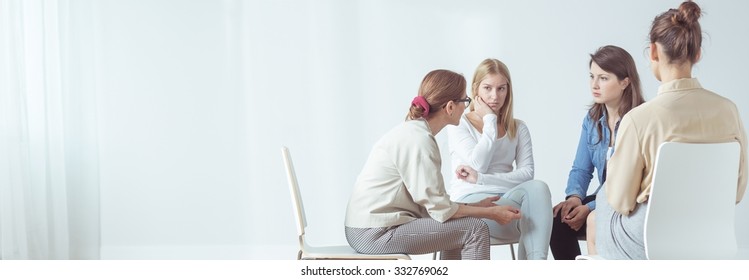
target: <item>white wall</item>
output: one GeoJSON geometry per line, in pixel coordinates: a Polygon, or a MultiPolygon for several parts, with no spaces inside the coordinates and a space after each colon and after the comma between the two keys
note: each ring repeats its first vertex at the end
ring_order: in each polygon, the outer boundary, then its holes
{"type": "Polygon", "coordinates": [[[98,90],[100,145],[102,258],[187,258],[242,257],[223,253],[222,246],[247,245],[258,238],[249,213],[254,213],[257,206],[249,203],[250,198],[259,194],[257,187],[249,183],[248,162],[261,159],[247,152],[255,133],[247,130],[248,116],[243,100],[259,97],[239,90],[238,53],[233,52],[240,36],[229,33],[231,15],[227,3],[207,1],[98,1],[97,6],[97,69],[100,73],[98,90]]]}
{"type": "MultiPolygon", "coordinates": [[[[308,240],[316,245],[344,243],[343,218],[350,189],[373,144],[388,129],[401,122],[424,74],[433,69],[444,68],[462,72],[469,80],[477,63],[489,56],[505,61],[511,70],[516,95],[515,116],[527,122],[533,137],[537,177],[551,185],[554,203],[561,200],[579,135],[580,123],[591,101],[588,80],[588,55],[606,43],[625,47],[636,60],[647,99],[653,98],[658,84],[649,70],[645,50],[650,22],[658,13],[677,6],[681,1],[565,1],[285,1],[183,1],[177,0],[131,1],[104,0],[93,3],[97,104],[100,163],[101,257],[107,259],[185,258],[190,259],[293,259],[296,252],[295,230],[280,152],[281,145],[289,146],[295,162],[309,221],[308,240]]],[[[749,100],[739,84],[748,74],[749,53],[745,52],[749,24],[727,19],[739,18],[749,3],[700,2],[706,14],[701,22],[706,34],[703,58],[694,72],[704,86],[733,100],[738,105],[745,123],[749,123],[749,100]]],[[[743,202],[737,209],[739,246],[749,250],[749,206],[743,202]]],[[[439,136],[440,145],[447,145],[444,135],[439,136]]]]}

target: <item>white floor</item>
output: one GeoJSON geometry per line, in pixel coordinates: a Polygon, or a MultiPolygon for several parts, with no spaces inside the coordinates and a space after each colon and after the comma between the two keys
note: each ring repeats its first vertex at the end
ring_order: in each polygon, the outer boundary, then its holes
{"type": "MultiPolygon", "coordinates": [[[[500,246],[492,246],[491,255],[491,260],[512,260],[511,252],[507,244],[500,246]]],[[[741,260],[749,260],[749,248],[739,248],[739,251],[737,255],[736,259],[741,260]]],[[[418,260],[428,260],[432,259],[432,254],[426,255],[420,255],[412,256],[413,259],[418,260]]],[[[581,250],[582,254],[587,254],[586,246],[584,241],[580,241],[581,250]]],[[[549,260],[553,260],[553,255],[549,251],[548,258],[549,260]]],[[[517,245],[514,244],[515,254],[517,254],[517,245]]]]}

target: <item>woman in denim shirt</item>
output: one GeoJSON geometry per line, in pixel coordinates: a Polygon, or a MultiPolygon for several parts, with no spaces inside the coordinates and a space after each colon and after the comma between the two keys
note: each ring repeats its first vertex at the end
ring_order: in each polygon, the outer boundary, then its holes
{"type": "Polygon", "coordinates": [[[615,46],[603,46],[591,55],[590,66],[591,88],[594,102],[583,121],[581,134],[574,162],[570,172],[566,189],[566,200],[556,205],[553,209],[554,218],[550,245],[554,258],[558,260],[571,260],[581,253],[577,237],[586,237],[586,219],[589,213],[595,209],[595,196],[606,177],[606,162],[613,152],[615,135],[621,117],[631,109],[643,103],[640,82],[634,61],[629,53],[623,49],[615,46]],[[600,184],[592,194],[588,196],[588,189],[595,170],[600,184]]]}

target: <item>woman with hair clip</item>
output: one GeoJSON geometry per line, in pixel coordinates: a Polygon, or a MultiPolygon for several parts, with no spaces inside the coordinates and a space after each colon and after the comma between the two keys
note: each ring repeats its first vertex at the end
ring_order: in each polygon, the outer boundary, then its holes
{"type": "Polygon", "coordinates": [[[633,59],[627,51],[619,47],[608,45],[600,48],[590,56],[589,66],[590,70],[590,85],[594,102],[584,118],[576,154],[569,176],[565,193],[566,200],[559,203],[553,209],[554,218],[550,246],[555,260],[572,260],[581,253],[577,237],[586,237],[586,218],[596,207],[595,197],[606,179],[606,162],[613,153],[616,133],[622,116],[644,102],[638,73],[633,59]],[[588,195],[588,189],[595,170],[600,184],[592,194],[588,195]]]}
{"type": "Polygon", "coordinates": [[[502,225],[520,218],[518,210],[509,206],[497,206],[491,202],[498,198],[487,198],[471,204],[460,204],[452,202],[446,193],[441,171],[441,159],[435,136],[448,124],[457,125],[462,113],[471,101],[466,95],[466,81],[462,75],[446,70],[434,70],[426,75],[421,84],[418,94],[413,100],[405,121],[388,132],[377,141],[356,181],[347,209],[345,221],[345,232],[348,243],[360,253],[371,254],[393,253],[424,254],[439,251],[442,259],[490,259],[490,241],[488,228],[480,218],[489,219],[502,225]]]}
{"type": "Polygon", "coordinates": [[[509,70],[502,62],[496,59],[486,59],[476,69],[471,87],[473,100],[469,112],[459,117],[460,125],[448,128],[448,135],[452,165],[456,172],[450,188],[450,194],[457,202],[474,203],[491,199],[495,204],[509,206],[515,209],[520,209],[521,218],[505,224],[486,219],[491,236],[504,240],[519,240],[519,259],[547,259],[549,241],[551,230],[551,208],[550,193],[545,182],[534,180],[534,166],[530,133],[525,123],[513,118],[513,93],[509,70]]]}
{"type": "MultiPolygon", "coordinates": [[[[644,220],[653,179],[653,168],[657,150],[661,143],[670,141],[712,143],[738,141],[741,147],[740,165],[736,200],[737,204],[742,198],[747,185],[746,134],[736,105],[728,99],[703,88],[691,72],[694,64],[700,59],[701,51],[702,32],[698,20],[701,15],[701,8],[694,2],[685,1],[676,9],[671,9],[657,16],[653,21],[649,36],[650,40],[649,51],[653,75],[661,82],[656,98],[632,110],[622,118],[616,141],[617,150],[608,163],[607,182],[596,198],[598,207],[588,220],[588,228],[595,227],[595,239],[589,250],[590,254],[598,254],[607,259],[645,259],[644,238],[644,220]]],[[[695,226],[706,226],[698,224],[705,221],[696,221],[695,226]]],[[[711,191],[705,189],[706,195],[711,191]]]]}

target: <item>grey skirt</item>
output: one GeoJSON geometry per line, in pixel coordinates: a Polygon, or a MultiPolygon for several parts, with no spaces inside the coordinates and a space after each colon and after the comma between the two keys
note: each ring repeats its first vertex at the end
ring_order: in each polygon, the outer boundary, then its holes
{"type": "Polygon", "coordinates": [[[642,260],[646,259],[644,244],[644,222],[647,209],[647,202],[637,204],[633,211],[627,216],[621,214],[612,209],[607,200],[605,184],[598,193],[596,198],[595,221],[595,245],[597,254],[607,259],[621,259],[642,260]]]}

